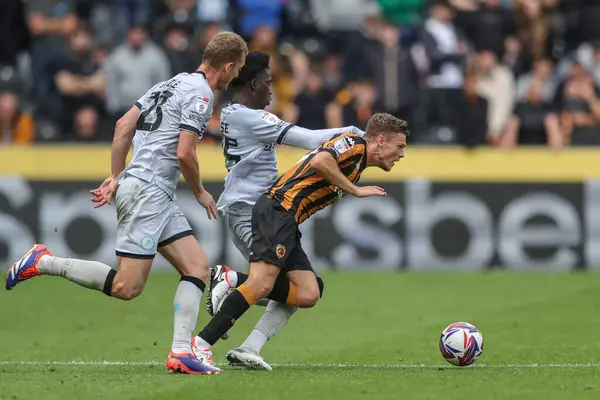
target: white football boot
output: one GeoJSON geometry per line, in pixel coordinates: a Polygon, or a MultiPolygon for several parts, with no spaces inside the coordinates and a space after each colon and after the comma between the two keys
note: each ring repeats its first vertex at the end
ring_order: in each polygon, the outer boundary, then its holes
{"type": "Polygon", "coordinates": [[[226,355],[229,365],[236,366],[242,366],[248,369],[272,371],[272,367],[266,362],[262,356],[250,349],[246,348],[236,348],[229,351],[226,355]]]}

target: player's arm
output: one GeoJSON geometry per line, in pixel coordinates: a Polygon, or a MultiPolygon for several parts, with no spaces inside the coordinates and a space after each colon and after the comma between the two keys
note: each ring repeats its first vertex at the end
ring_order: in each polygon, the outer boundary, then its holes
{"type": "Polygon", "coordinates": [[[216,204],[212,195],[203,188],[199,167],[199,163],[196,150],[196,146],[198,141],[198,136],[196,132],[185,130],[181,130],[177,152],[177,156],[181,171],[186,181],[190,186],[198,202],[205,208],[209,219],[217,219],[217,211],[216,204]]]}
{"type": "Polygon", "coordinates": [[[177,152],[177,158],[183,175],[186,181],[190,186],[196,198],[200,196],[204,190],[199,169],[199,163],[196,150],[198,140],[198,136],[193,132],[185,130],[181,130],[177,152]]]}
{"type": "Polygon", "coordinates": [[[360,164],[366,155],[366,143],[358,144],[352,137],[342,136],[323,145],[311,159],[310,166],[329,183],[336,186],[340,189],[357,197],[380,196],[385,196],[386,192],[382,188],[375,186],[357,186],[341,171],[340,164],[346,161],[355,160],[360,164]]]}
{"type": "Polygon", "coordinates": [[[344,175],[340,169],[337,161],[332,154],[326,151],[318,151],[313,157],[310,163],[311,168],[317,171],[325,180],[341,189],[345,192],[355,196],[359,187],[354,184],[344,175]]]}
{"type": "Polygon", "coordinates": [[[271,144],[284,144],[310,150],[317,148],[337,134],[344,133],[353,133],[362,137],[364,132],[353,126],[341,128],[317,130],[312,130],[296,126],[281,120],[276,116],[268,112],[256,110],[245,115],[244,123],[252,127],[255,136],[260,142],[271,144]]]}
{"type": "Polygon", "coordinates": [[[111,176],[115,179],[117,179],[126,166],[126,158],[130,148],[134,132],[135,132],[137,120],[140,114],[140,109],[134,106],[116,123],[114,136],[111,151],[111,176]]]}
{"type": "Polygon", "coordinates": [[[339,128],[316,130],[312,130],[296,126],[291,126],[277,143],[311,150],[317,148],[327,141],[331,140],[333,136],[343,133],[352,133],[362,137],[364,136],[364,132],[358,128],[351,126],[339,128]]]}

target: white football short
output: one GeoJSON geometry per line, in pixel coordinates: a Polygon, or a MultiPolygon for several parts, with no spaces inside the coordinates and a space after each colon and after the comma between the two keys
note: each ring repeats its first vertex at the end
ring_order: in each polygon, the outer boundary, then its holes
{"type": "Polygon", "coordinates": [[[118,224],[117,228],[116,251],[117,256],[132,258],[152,259],[159,248],[186,236],[193,235],[191,227],[183,213],[175,202],[167,192],[155,184],[147,182],[130,175],[120,180],[118,189],[115,198],[118,224]]]}

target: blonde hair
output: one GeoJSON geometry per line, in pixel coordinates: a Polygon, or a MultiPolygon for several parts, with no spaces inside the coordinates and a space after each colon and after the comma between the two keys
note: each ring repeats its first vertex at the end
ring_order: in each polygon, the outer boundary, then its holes
{"type": "Polygon", "coordinates": [[[214,68],[218,68],[230,62],[238,62],[243,61],[248,53],[248,48],[245,41],[236,33],[228,31],[224,31],[219,33],[212,38],[204,51],[203,62],[207,65],[214,68]]]}
{"type": "Polygon", "coordinates": [[[384,135],[401,133],[407,136],[410,135],[407,122],[387,113],[378,113],[371,116],[366,127],[366,136],[373,138],[379,135],[384,135]]]}

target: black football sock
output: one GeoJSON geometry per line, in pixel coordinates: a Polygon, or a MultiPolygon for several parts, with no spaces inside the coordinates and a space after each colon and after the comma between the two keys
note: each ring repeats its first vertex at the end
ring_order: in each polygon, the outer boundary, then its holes
{"type": "Polygon", "coordinates": [[[235,323],[255,302],[254,296],[251,290],[247,286],[243,285],[232,292],[224,301],[220,309],[198,335],[211,346],[219,340],[235,323]]]}

